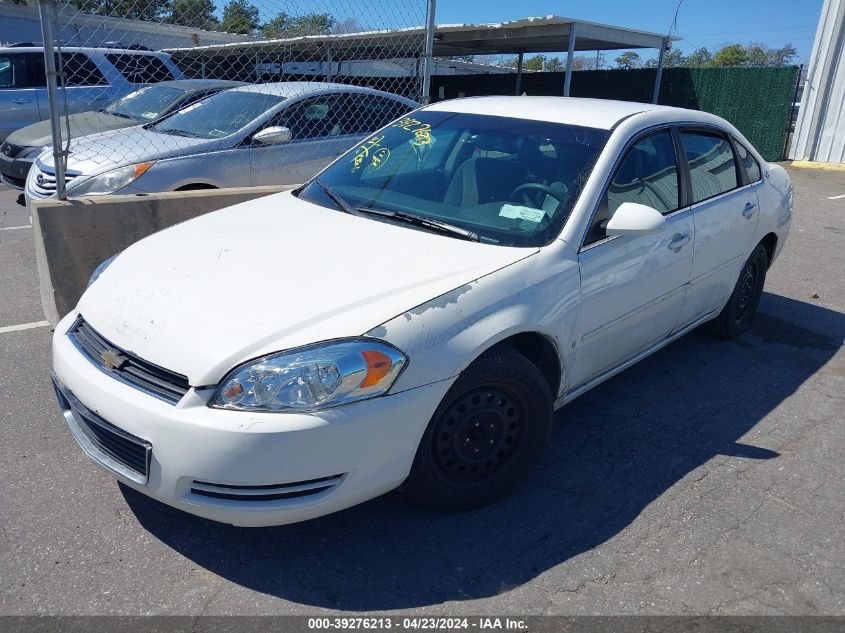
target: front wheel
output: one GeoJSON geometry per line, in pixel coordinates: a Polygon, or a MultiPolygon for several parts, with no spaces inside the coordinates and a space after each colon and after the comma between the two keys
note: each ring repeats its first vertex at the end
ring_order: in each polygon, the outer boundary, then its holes
{"type": "Polygon", "coordinates": [[[710,332],[719,338],[732,339],[737,338],[748,329],[754,318],[763,291],[768,265],[768,253],[763,245],[759,244],[745,263],[739,277],[732,294],[719,316],[708,324],[710,332]]]}
{"type": "Polygon", "coordinates": [[[539,369],[525,357],[514,350],[504,346],[486,353],[465,370],[447,393],[431,420],[421,440],[409,476],[404,485],[405,491],[420,504],[440,511],[457,511],[483,506],[501,498],[526,477],[541,455],[550,438],[553,422],[553,399],[548,385],[539,369]]]}

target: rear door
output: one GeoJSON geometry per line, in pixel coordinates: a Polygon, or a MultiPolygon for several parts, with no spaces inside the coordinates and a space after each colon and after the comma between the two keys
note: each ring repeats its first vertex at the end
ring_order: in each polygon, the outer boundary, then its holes
{"type": "MultiPolygon", "coordinates": [[[[0,142],[13,131],[42,120],[41,112],[39,108],[38,91],[39,79],[36,66],[40,56],[43,69],[43,58],[37,53],[11,52],[1,52],[0,57],[0,142]]],[[[43,71],[39,82],[44,83],[43,71]]]]}
{"type": "Polygon", "coordinates": [[[749,183],[747,175],[737,158],[735,149],[729,137],[715,128],[686,128],[679,131],[687,165],[695,233],[695,242],[690,286],[681,324],[686,325],[709,313],[722,308],[729,298],[744,263],[754,246],[759,209],[756,188],[759,183],[749,183]]]}
{"type": "MultiPolygon", "coordinates": [[[[69,114],[100,109],[111,100],[114,90],[95,62],[83,52],[61,53],[60,68],[64,73],[67,110],[69,114]]],[[[101,131],[90,129],[86,130],[71,130],[71,134],[75,136],[81,136],[101,131]]]]}
{"type": "Polygon", "coordinates": [[[694,225],[689,209],[683,207],[682,183],[675,143],[671,130],[663,129],[646,134],[629,146],[606,188],[579,254],[581,281],[581,307],[576,358],[571,384],[574,389],[608,371],[669,336],[675,328],[683,306],[693,258],[694,225]],[[607,237],[604,228],[622,202],[635,202],[657,209],[666,217],[667,229],[655,235],[607,237]]]}

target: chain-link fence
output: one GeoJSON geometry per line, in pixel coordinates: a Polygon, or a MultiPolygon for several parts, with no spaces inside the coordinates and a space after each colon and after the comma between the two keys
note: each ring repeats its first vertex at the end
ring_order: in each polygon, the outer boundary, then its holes
{"type": "MultiPolygon", "coordinates": [[[[52,134],[62,140],[55,150],[39,154],[26,183],[29,197],[70,196],[299,183],[360,140],[363,136],[407,112],[425,98],[428,32],[433,20],[434,0],[365,0],[99,0],[38,0],[46,55],[22,46],[36,72],[46,72],[50,94],[52,134]],[[55,77],[55,90],[50,92],[50,79],[55,77]]],[[[23,151],[27,141],[23,138],[12,149],[23,151]]]]}

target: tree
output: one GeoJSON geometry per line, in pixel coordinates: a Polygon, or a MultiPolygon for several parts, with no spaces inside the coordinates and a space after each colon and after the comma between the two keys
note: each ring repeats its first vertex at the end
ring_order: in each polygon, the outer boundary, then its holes
{"type": "Polygon", "coordinates": [[[261,28],[263,36],[271,38],[295,37],[309,35],[321,35],[330,33],[335,24],[335,19],[327,13],[320,14],[312,13],[294,17],[285,12],[281,12],[261,28]]]}
{"type": "Polygon", "coordinates": [[[231,0],[223,8],[223,17],[220,29],[225,32],[243,34],[251,34],[257,31],[259,27],[259,13],[258,8],[244,0],[231,0]]]}
{"type": "Polygon", "coordinates": [[[170,0],[84,0],[78,0],[76,4],[82,12],[105,16],[133,19],[150,22],[161,22],[170,12],[170,0]]]}
{"type": "MultiPolygon", "coordinates": [[[[560,71],[565,69],[565,65],[560,58],[555,56],[547,59],[545,65],[545,70],[551,72],[555,72],[560,71]]],[[[577,57],[573,62],[577,61],[577,57]]]]}
{"type": "Polygon", "coordinates": [[[523,70],[534,71],[540,71],[544,70],[547,58],[544,54],[538,54],[524,60],[523,65],[523,70]]]}
{"type": "Polygon", "coordinates": [[[637,52],[628,51],[621,54],[614,60],[617,68],[628,70],[640,67],[641,58],[637,52]]]}
{"type": "Polygon", "coordinates": [[[706,47],[700,47],[688,56],[686,57],[684,65],[689,67],[708,66],[712,63],[713,55],[706,47]]]}
{"type": "Polygon", "coordinates": [[[769,51],[769,64],[777,66],[781,66],[790,64],[794,62],[797,55],[797,50],[792,44],[785,44],[783,47],[769,51]]]}
{"type": "Polygon", "coordinates": [[[750,55],[748,49],[739,43],[729,45],[724,47],[715,54],[712,61],[712,65],[716,67],[721,67],[742,66],[747,65],[750,60],[750,55]]]}
{"type": "Polygon", "coordinates": [[[170,15],[163,20],[167,23],[180,25],[192,28],[207,30],[215,30],[219,25],[219,21],[215,14],[215,6],[213,0],[172,0],[171,10],[170,15]]]}
{"type": "MultiPolygon", "coordinates": [[[[664,68],[670,68],[680,67],[686,65],[686,59],[680,49],[671,49],[665,52],[664,57],[664,68]]],[[[659,58],[651,58],[643,65],[647,68],[656,68],[659,63],[659,58]]]]}

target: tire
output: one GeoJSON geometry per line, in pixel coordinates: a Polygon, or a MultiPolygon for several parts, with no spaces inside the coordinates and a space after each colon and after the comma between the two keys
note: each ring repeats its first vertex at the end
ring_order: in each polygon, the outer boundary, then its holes
{"type": "Polygon", "coordinates": [[[711,334],[719,338],[728,339],[736,339],[746,331],[753,321],[763,291],[768,265],[768,255],[765,247],[759,243],[744,265],[734,289],[727,303],[719,315],[708,324],[708,329],[711,334]]]}
{"type": "Polygon", "coordinates": [[[521,354],[505,345],[485,353],[460,375],[436,410],[419,444],[410,474],[403,487],[406,493],[419,504],[435,510],[450,512],[466,510],[486,505],[504,496],[525,479],[547,446],[553,427],[553,398],[546,380],[537,367],[521,354]]]}

